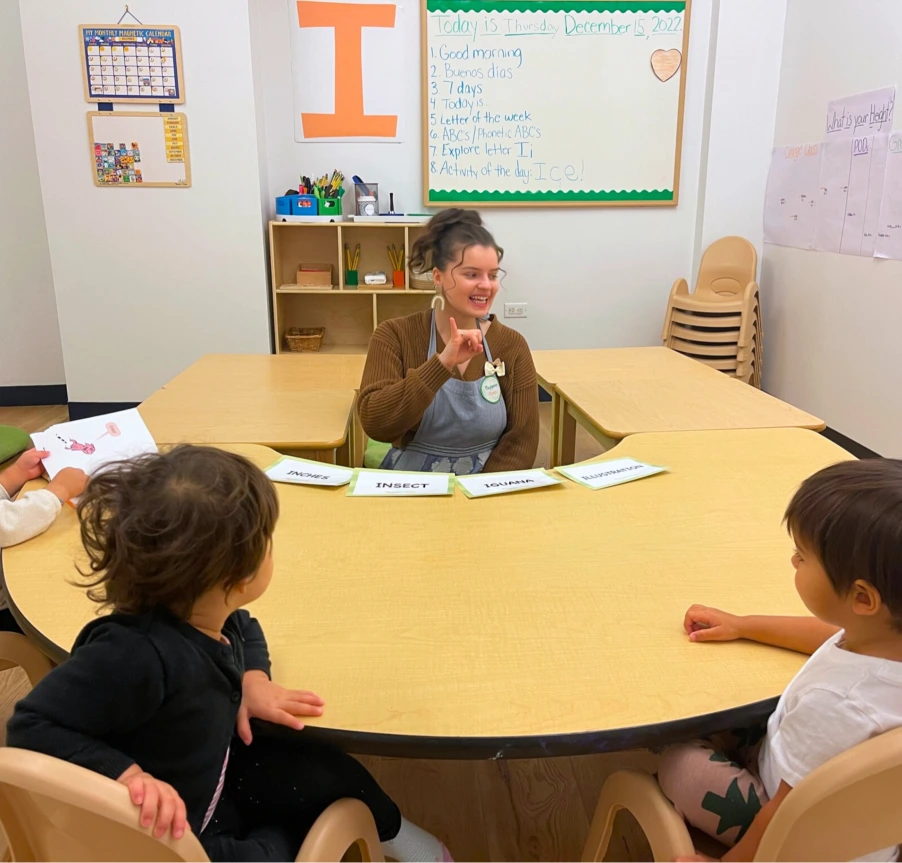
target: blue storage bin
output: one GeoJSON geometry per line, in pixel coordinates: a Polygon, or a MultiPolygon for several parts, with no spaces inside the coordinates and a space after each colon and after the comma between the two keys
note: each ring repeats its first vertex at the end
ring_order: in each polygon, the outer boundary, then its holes
{"type": "Polygon", "coordinates": [[[316,197],[312,195],[302,194],[295,196],[291,196],[292,215],[309,216],[313,216],[318,215],[318,203],[316,197]]]}
{"type": "Polygon", "coordinates": [[[280,196],[275,198],[276,204],[276,215],[292,215],[292,199],[296,196],[280,196]]]}

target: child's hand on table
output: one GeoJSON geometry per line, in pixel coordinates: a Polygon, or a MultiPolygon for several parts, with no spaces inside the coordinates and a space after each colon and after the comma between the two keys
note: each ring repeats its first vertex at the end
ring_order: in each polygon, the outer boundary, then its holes
{"type": "Polygon", "coordinates": [[[250,745],[253,738],[250,725],[250,719],[255,718],[287,726],[296,730],[303,730],[304,724],[296,717],[303,716],[320,716],[323,711],[323,700],[312,692],[296,690],[288,690],[272,682],[264,672],[256,670],[245,672],[243,680],[243,696],[236,723],[237,733],[246,745],[250,745]]]}
{"type": "Polygon", "coordinates": [[[47,489],[57,496],[63,504],[81,495],[84,491],[89,477],[79,468],[66,467],[60,470],[54,478],[48,484],[47,489]]]}
{"type": "Polygon", "coordinates": [[[717,609],[699,605],[692,605],[686,613],[684,620],[684,628],[691,641],[695,642],[716,641],[731,641],[745,637],[742,630],[743,622],[742,618],[717,609]]]}
{"type": "Polygon", "coordinates": [[[173,839],[179,839],[184,835],[187,827],[186,806],[174,788],[143,771],[137,764],[133,764],[116,780],[128,787],[131,801],[134,805],[140,807],[139,822],[142,828],[147,828],[154,824],[153,835],[158,839],[164,837],[167,831],[171,828],[173,839]]]}

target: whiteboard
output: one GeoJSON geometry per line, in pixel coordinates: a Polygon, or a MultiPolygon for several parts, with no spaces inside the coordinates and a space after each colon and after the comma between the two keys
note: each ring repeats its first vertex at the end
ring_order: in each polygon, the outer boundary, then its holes
{"type": "Polygon", "coordinates": [[[176,112],[89,112],[87,116],[91,165],[95,186],[107,188],[139,188],[170,187],[185,188],[190,186],[190,162],[187,134],[187,119],[185,114],[176,112]]]}
{"type": "Polygon", "coordinates": [[[424,181],[428,206],[579,206],[670,206],[677,205],[690,0],[423,0],[423,61],[424,181]]]}

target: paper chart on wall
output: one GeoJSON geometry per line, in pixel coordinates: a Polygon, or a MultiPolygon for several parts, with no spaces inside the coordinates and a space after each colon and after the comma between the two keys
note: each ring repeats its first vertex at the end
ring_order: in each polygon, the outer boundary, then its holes
{"type": "Polygon", "coordinates": [[[812,249],[814,240],[816,196],[819,186],[822,144],[805,144],[796,146],[774,148],[768,180],[764,212],[764,240],[769,243],[805,249],[812,249]]]}
{"type": "Polygon", "coordinates": [[[889,138],[884,181],[884,189],[878,222],[875,257],[902,260],[902,133],[895,133],[889,138]]]}
{"type": "Polygon", "coordinates": [[[825,140],[844,140],[876,134],[888,135],[893,126],[895,93],[895,86],[857,94],[830,101],[828,106],[825,130],[825,140]]]}
{"type": "Polygon", "coordinates": [[[819,251],[856,255],[873,255],[875,247],[876,210],[878,214],[883,189],[887,142],[887,134],[880,134],[845,139],[829,139],[824,143],[815,217],[814,248],[819,251]]]}
{"type": "Polygon", "coordinates": [[[806,249],[853,255],[872,256],[876,253],[886,169],[888,138],[894,115],[895,87],[890,87],[833,100],[828,103],[824,142],[779,148],[773,150],[764,210],[765,242],[806,249]]]}
{"type": "Polygon", "coordinates": [[[883,186],[887,137],[892,127],[894,115],[895,87],[888,87],[832,100],[828,103],[816,218],[814,249],[821,251],[857,255],[874,255],[876,241],[875,232],[883,186]]]}
{"type": "Polygon", "coordinates": [[[32,438],[36,448],[49,451],[51,455],[42,461],[51,479],[65,467],[76,467],[90,475],[109,463],[157,451],[157,446],[137,409],[123,411],[55,425],[42,432],[33,434],[32,438]]]}

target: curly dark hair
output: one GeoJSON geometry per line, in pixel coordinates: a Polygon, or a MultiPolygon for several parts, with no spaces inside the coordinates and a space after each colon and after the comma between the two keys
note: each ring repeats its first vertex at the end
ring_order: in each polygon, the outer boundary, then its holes
{"type": "Polygon", "coordinates": [[[81,540],[89,558],[89,571],[80,571],[91,599],[120,613],[138,614],[163,608],[186,620],[199,596],[219,585],[228,590],[258,571],[267,553],[278,516],[278,500],[270,479],[246,458],[211,447],[180,445],[166,452],[146,455],[112,465],[92,478],[78,504],[81,540]]]}
{"type": "Polygon", "coordinates": [[[492,235],[485,227],[478,212],[459,208],[451,208],[438,213],[427,224],[425,232],[416,239],[413,245],[409,265],[414,272],[424,272],[428,269],[436,268],[443,271],[451,262],[456,260],[460,263],[463,259],[463,252],[470,246],[483,246],[495,249],[498,255],[499,263],[503,256],[503,250],[495,241],[492,235]]]}

